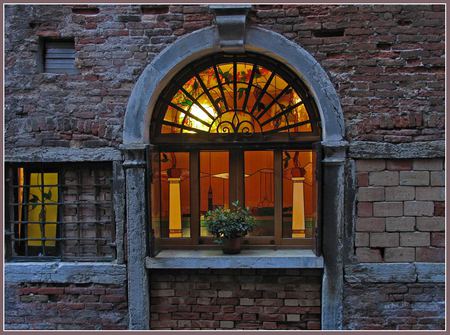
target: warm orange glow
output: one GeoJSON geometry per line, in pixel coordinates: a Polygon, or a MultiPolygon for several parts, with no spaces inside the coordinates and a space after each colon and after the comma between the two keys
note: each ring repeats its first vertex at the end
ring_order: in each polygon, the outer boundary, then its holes
{"type": "Polygon", "coordinates": [[[242,62],[233,63],[232,62],[219,64],[210,67],[187,80],[172,97],[165,111],[162,124],[161,133],[241,133],[292,132],[312,132],[310,118],[299,94],[284,78],[260,65],[242,62]]]}
{"type": "Polygon", "coordinates": [[[174,237],[182,237],[182,228],[181,213],[180,178],[168,178],[169,188],[169,237],[173,238],[174,237]]]}

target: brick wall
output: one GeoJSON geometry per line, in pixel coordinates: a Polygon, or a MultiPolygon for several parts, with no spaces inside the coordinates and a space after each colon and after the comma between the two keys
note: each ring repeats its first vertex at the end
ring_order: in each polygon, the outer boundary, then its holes
{"type": "Polygon", "coordinates": [[[353,329],[376,330],[374,329],[419,330],[444,329],[445,323],[444,307],[445,305],[445,288],[444,283],[439,284],[431,283],[387,283],[383,284],[377,283],[347,283],[344,290],[344,325],[345,329],[353,329]]]}
{"type": "Polygon", "coordinates": [[[73,330],[88,329],[128,329],[128,314],[126,292],[126,288],[120,285],[84,284],[57,284],[29,283],[15,284],[7,283],[5,287],[5,329],[36,329],[73,330]]]}
{"type": "Polygon", "coordinates": [[[166,270],[151,271],[151,329],[320,329],[321,270],[298,270],[288,269],[252,270],[166,270]]]}
{"type": "Polygon", "coordinates": [[[360,160],[356,162],[358,190],[357,197],[357,211],[355,241],[355,252],[358,262],[444,262],[445,248],[445,235],[444,198],[445,194],[444,181],[443,159],[422,160],[360,160]]]}
{"type": "MultiPolygon", "coordinates": [[[[122,140],[123,118],[130,93],[141,72],[161,50],[183,35],[212,24],[212,17],[206,6],[95,6],[96,10],[83,9],[78,6],[27,6],[6,6],[5,11],[5,149],[42,146],[83,147],[118,146],[122,140]],[[39,37],[58,37],[75,38],[76,62],[81,74],[71,76],[40,73],[37,60],[39,37]]],[[[249,25],[256,25],[278,32],[303,47],[315,57],[329,74],[341,100],[345,118],[347,140],[380,141],[395,143],[444,139],[444,5],[406,5],[402,6],[356,5],[257,5],[249,15],[249,25]]]]}

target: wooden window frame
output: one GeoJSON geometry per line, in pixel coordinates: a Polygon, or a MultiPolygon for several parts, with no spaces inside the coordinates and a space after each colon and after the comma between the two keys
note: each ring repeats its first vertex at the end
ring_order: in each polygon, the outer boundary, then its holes
{"type": "MultiPolygon", "coordinates": [[[[320,213],[321,206],[320,197],[320,145],[309,143],[298,143],[289,145],[275,146],[252,146],[246,145],[222,147],[196,146],[188,148],[184,145],[172,146],[168,145],[154,146],[149,151],[148,161],[151,161],[151,155],[163,152],[189,152],[190,162],[190,209],[191,213],[190,224],[190,238],[159,238],[151,234],[152,244],[151,256],[156,255],[161,249],[210,249],[221,248],[214,241],[214,237],[200,237],[200,209],[199,180],[200,162],[199,155],[200,151],[229,151],[229,170],[230,178],[229,191],[230,201],[238,199],[240,203],[244,203],[244,151],[273,151],[274,155],[274,236],[248,236],[243,239],[243,248],[274,248],[278,249],[289,248],[314,249],[316,253],[320,255],[320,234],[321,230],[320,213]],[[283,220],[282,215],[283,197],[282,168],[282,152],[286,150],[310,150],[316,153],[314,178],[318,192],[316,201],[317,213],[314,236],[310,238],[282,238],[282,231],[283,220]]],[[[152,219],[149,215],[150,226],[152,219]]],[[[162,182],[159,180],[151,182],[162,182]]]]}

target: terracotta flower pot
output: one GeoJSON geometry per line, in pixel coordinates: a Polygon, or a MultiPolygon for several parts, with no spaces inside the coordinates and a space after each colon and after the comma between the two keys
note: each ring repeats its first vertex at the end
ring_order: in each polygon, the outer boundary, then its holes
{"type": "Polygon", "coordinates": [[[241,244],[242,238],[240,237],[236,238],[223,240],[222,249],[223,253],[226,254],[237,254],[241,252],[241,244]]]}

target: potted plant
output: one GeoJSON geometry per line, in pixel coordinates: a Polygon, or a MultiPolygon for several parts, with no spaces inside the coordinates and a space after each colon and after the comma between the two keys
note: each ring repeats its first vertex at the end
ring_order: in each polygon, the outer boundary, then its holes
{"type": "Polygon", "coordinates": [[[254,228],[255,224],[255,220],[248,210],[239,206],[239,201],[232,202],[232,208],[228,209],[221,207],[208,211],[205,215],[205,223],[210,233],[216,237],[216,242],[221,243],[223,252],[225,254],[236,254],[240,252],[241,248],[241,241],[244,236],[254,228]]]}

